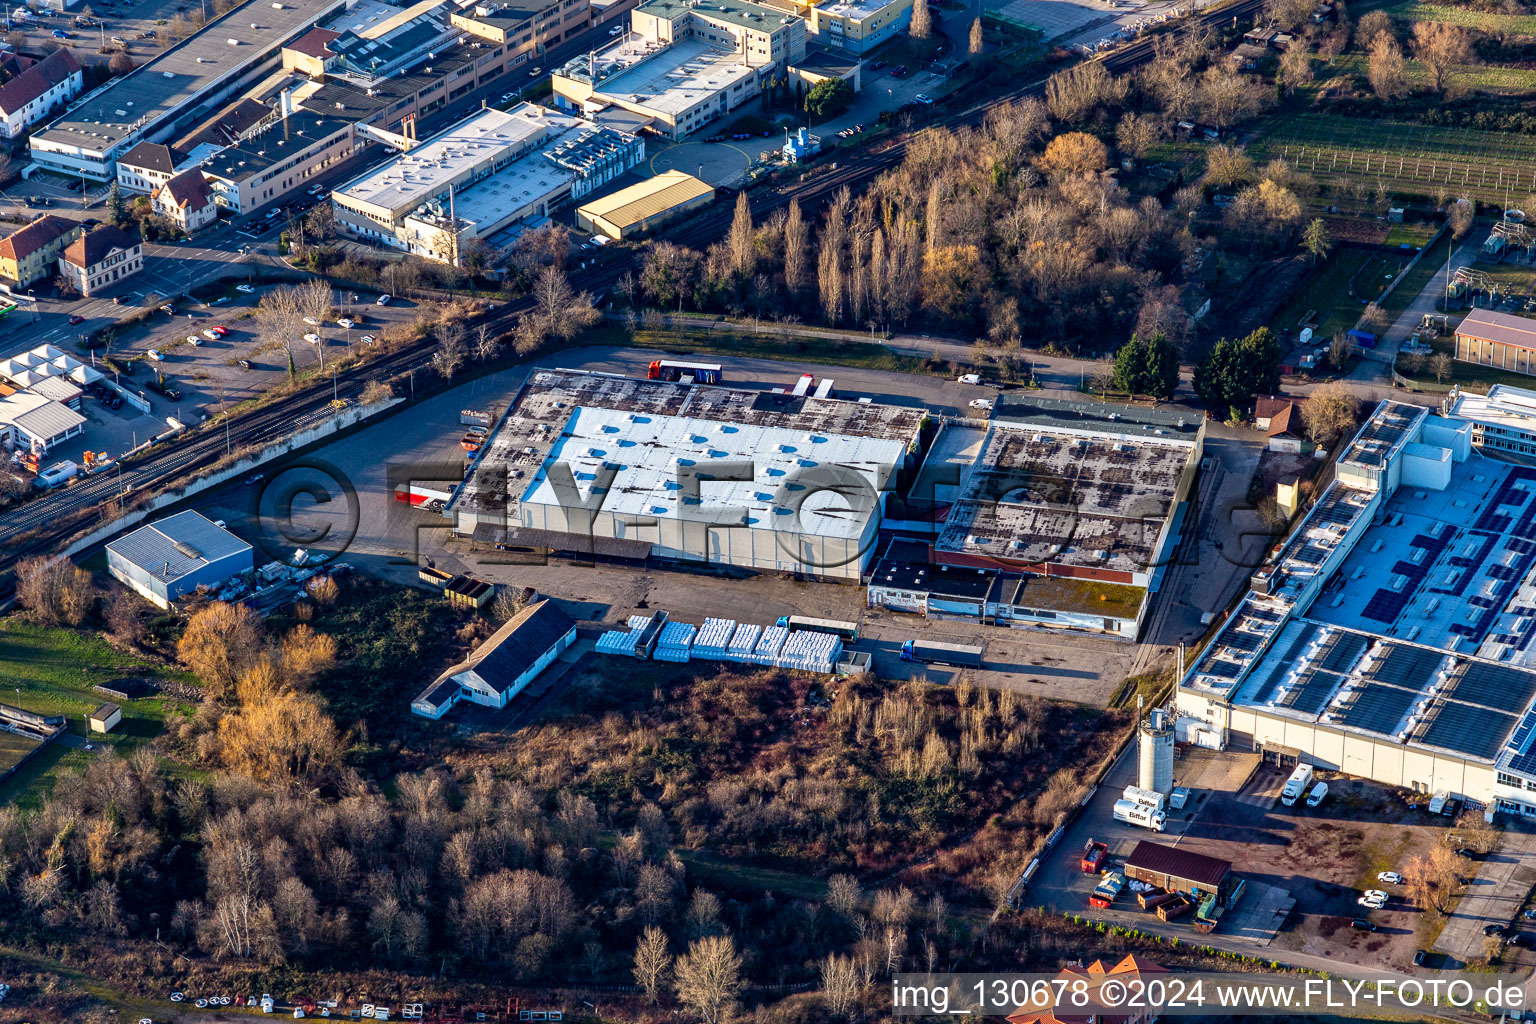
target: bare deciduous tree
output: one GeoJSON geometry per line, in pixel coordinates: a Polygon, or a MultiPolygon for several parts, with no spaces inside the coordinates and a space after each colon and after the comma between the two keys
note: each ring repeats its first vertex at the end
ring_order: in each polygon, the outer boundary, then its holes
{"type": "Polygon", "coordinates": [[[672,960],[666,935],[661,929],[653,925],[645,928],[637,943],[634,959],[633,974],[636,981],[652,1003],[657,1001],[671,967],[672,960]]]}
{"type": "Polygon", "coordinates": [[[821,986],[821,995],[830,1014],[835,1017],[851,1017],[857,1008],[860,989],[859,972],[852,958],[837,954],[829,954],[820,964],[821,986]]]}
{"type": "Polygon", "coordinates": [[[717,935],[703,938],[692,944],[687,953],[678,958],[674,967],[678,999],[697,1013],[705,1024],[719,1024],[730,1016],[740,986],[741,959],[736,953],[732,939],[727,936],[717,935]]]}
{"type": "Polygon", "coordinates": [[[1391,35],[1378,35],[1369,49],[1368,79],[1376,95],[1385,100],[1393,100],[1406,95],[1408,90],[1402,49],[1391,35]]]}
{"type": "Polygon", "coordinates": [[[24,560],[16,566],[16,598],[34,622],[47,625],[62,624],[77,626],[85,620],[95,602],[96,592],[89,573],[77,567],[66,558],[38,557],[24,560]]]}
{"type": "Polygon", "coordinates": [[[1414,56],[1431,72],[1434,90],[1444,93],[1464,66],[1475,61],[1470,32],[1458,26],[1438,21],[1416,21],[1414,25],[1413,44],[1414,56]]]}

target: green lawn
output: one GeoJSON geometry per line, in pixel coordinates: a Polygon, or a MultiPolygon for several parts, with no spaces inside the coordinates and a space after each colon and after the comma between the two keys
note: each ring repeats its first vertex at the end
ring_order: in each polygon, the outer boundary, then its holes
{"type": "MultiPolygon", "coordinates": [[[[1536,70],[1495,64],[1459,65],[1452,74],[1458,85],[1464,88],[1495,95],[1524,95],[1536,89],[1536,70]]],[[[1410,59],[1404,62],[1405,79],[1413,90],[1431,90],[1433,86],[1433,73],[1419,61],[1410,59]]],[[[1332,67],[1335,74],[1351,74],[1363,77],[1367,74],[1368,56],[1362,53],[1349,53],[1334,58],[1332,67]]]]}
{"type": "Polygon", "coordinates": [[[1383,250],[1370,246],[1346,245],[1337,247],[1330,256],[1328,265],[1312,277],[1310,283],[1276,314],[1272,326],[1277,330],[1289,330],[1293,339],[1298,332],[1298,324],[1309,310],[1318,313],[1313,325],[1315,336],[1323,340],[1330,339],[1335,331],[1352,329],[1364,310],[1365,301],[1350,295],[1351,280],[1358,281],[1363,288],[1375,287],[1366,293],[1373,299],[1389,279],[1386,274],[1396,272],[1395,254],[1391,257],[1383,250]]]}
{"type": "MultiPolygon", "coordinates": [[[[126,751],[160,734],[167,717],[181,713],[186,706],[173,698],[154,697],[119,701],[96,692],[91,688],[148,668],[157,678],[196,682],[189,675],[120,652],[92,632],[34,625],[18,615],[0,618],[0,701],[40,714],[67,716],[69,731],[76,736],[87,736],[86,714],[110,700],[123,707],[122,721],[111,734],[90,736],[91,742],[126,751]]],[[[57,743],[0,787],[0,803],[50,789],[60,766],[83,765],[89,755],[84,751],[57,743]]]]}
{"type": "Polygon", "coordinates": [[[1441,191],[1503,205],[1510,195],[1522,197],[1536,191],[1536,138],[1517,134],[1458,129],[1390,121],[1374,121],[1312,113],[1302,113],[1279,119],[1248,150],[1258,164],[1280,157],[1325,185],[1336,186],[1357,182],[1373,190],[1382,182],[1392,194],[1434,197],[1441,191]]]}
{"type": "Polygon", "coordinates": [[[1407,0],[1383,8],[1395,17],[1410,21],[1436,21],[1495,34],[1536,34],[1536,15],[1516,15],[1487,13],[1464,7],[1424,2],[1420,0],[1407,0]]]}
{"type": "Polygon", "coordinates": [[[30,752],[38,746],[38,741],[30,737],[20,735],[6,731],[0,731],[0,771],[4,771],[17,763],[30,752]]]}

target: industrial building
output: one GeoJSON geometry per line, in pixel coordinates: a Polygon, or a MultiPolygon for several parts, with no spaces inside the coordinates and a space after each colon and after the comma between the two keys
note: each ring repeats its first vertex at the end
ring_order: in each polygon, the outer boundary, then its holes
{"type": "Polygon", "coordinates": [[[1125,861],[1124,872],[1127,878],[1147,883],[1159,889],[1186,894],[1199,899],[1213,896],[1220,901],[1233,892],[1237,881],[1231,872],[1231,862],[1151,841],[1139,841],[1125,861]]]}
{"type": "Polygon", "coordinates": [[[1180,731],[1212,734],[1225,746],[1257,751],[1276,763],[1304,762],[1427,794],[1443,794],[1497,811],[1536,816],[1536,649],[1536,470],[1497,457],[1488,444],[1473,446],[1474,420],[1389,401],[1381,403],[1341,455],[1334,482],[1319,496],[1275,557],[1254,573],[1248,591],[1182,679],[1176,697],[1180,731]]]}
{"type": "Polygon", "coordinates": [[[869,603],[903,611],[971,617],[992,625],[1087,631],[1134,641],[1185,528],[1190,496],[1202,456],[1205,431],[1204,417],[1098,403],[1005,395],[987,422],[949,422],[941,429],[909,499],[909,506],[932,505],[929,521],[906,523],[907,528],[934,530],[930,549],[888,553],[870,580],[869,603]]]}
{"type": "Polygon", "coordinates": [[[164,608],[200,587],[213,587],[235,575],[253,568],[253,550],[251,546],[196,511],[188,510],[146,525],[106,545],[108,569],[112,576],[157,606],[164,608]]]}
{"type": "Polygon", "coordinates": [[[916,451],[925,411],[811,397],[553,370],[535,372],[482,448],[473,472],[455,492],[447,510],[460,534],[510,545],[524,544],[523,533],[574,537],[563,548],[591,548],[595,537],[631,550],[635,558],[709,562],[756,570],[856,581],[872,558],[887,490],[916,451]]]}
{"type": "Polygon", "coordinates": [[[685,172],[672,170],[585,203],[575,211],[576,225],[583,230],[603,234],[616,240],[635,237],[711,202],[716,194],[713,186],[685,172]]]}
{"type": "Polygon", "coordinates": [[[109,182],[116,174],[116,159],[141,141],[164,142],[212,114],[231,97],[257,84],[276,69],[280,48],[319,19],[344,6],[346,0],[317,0],[300,4],[290,0],[249,0],[133,71],[99,87],[28,140],[32,161],[39,167],[62,174],[109,182]]]}
{"type": "Polygon", "coordinates": [[[335,114],[298,109],[263,124],[257,130],[205,160],[200,167],[217,206],[239,216],[280,201],[310,185],[314,177],[351,158],[365,143],[357,134],[352,120],[335,114]]]}
{"type": "Polygon", "coordinates": [[[631,12],[631,31],[606,48],[568,62],[552,76],[556,106],[593,115],[613,106],[641,116],[653,130],[674,139],[683,139],[758,96],[777,73],[785,73],[807,53],[805,19],[760,4],[737,0],[701,4],[682,0],[649,0],[631,12]]]}
{"type": "Polygon", "coordinates": [[[1444,404],[1448,414],[1471,424],[1471,443],[1474,448],[1491,452],[1506,452],[1527,457],[1536,457],[1536,392],[1500,384],[1492,386],[1486,395],[1463,392],[1458,387],[1453,389],[1444,404]]]}
{"type": "Polygon", "coordinates": [[[501,708],[522,691],[576,640],[577,624],[547,598],[525,608],[504,624],[464,662],[447,669],[411,703],[413,714],[437,720],[461,700],[492,708],[501,708]]]}
{"type": "Polygon", "coordinates": [[[1536,375],[1536,320],[1488,309],[1472,309],[1456,328],[1454,358],[1460,361],[1497,368],[1517,373],[1536,375]]]}
{"type": "Polygon", "coordinates": [[[913,0],[824,0],[808,8],[807,17],[810,30],[818,42],[859,55],[865,54],[910,27],[913,0]]]}
{"type": "Polygon", "coordinates": [[[632,169],[644,158],[645,146],[640,138],[526,102],[506,112],[485,108],[384,164],[354,179],[332,193],[338,228],[350,235],[446,262],[457,262],[458,253],[472,239],[485,239],[527,218],[541,218],[632,169]]]}

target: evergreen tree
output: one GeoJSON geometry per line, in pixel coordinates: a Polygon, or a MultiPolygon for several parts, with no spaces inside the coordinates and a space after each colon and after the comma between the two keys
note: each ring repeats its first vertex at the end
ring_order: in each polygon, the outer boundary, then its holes
{"type": "Polygon", "coordinates": [[[1219,340],[1195,371],[1194,386],[1196,393],[1213,408],[1230,406],[1241,408],[1249,406],[1258,394],[1273,392],[1279,385],[1279,345],[1273,333],[1267,328],[1259,328],[1243,338],[1219,340]]]}
{"type": "Polygon", "coordinates": [[[109,188],[106,203],[108,219],[112,223],[118,225],[122,224],[128,219],[125,204],[118,183],[114,178],[109,188]]]}
{"type": "Polygon", "coordinates": [[[1112,386],[1133,396],[1146,395],[1162,401],[1171,398],[1179,382],[1179,362],[1176,348],[1160,330],[1147,341],[1135,335],[1116,353],[1112,371],[1112,386]]]}

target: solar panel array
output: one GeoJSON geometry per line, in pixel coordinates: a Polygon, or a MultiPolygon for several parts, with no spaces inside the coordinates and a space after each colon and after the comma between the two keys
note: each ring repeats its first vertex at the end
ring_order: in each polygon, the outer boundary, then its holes
{"type": "Polygon", "coordinates": [[[1291,636],[1283,638],[1255,672],[1255,687],[1251,700],[1255,703],[1266,704],[1272,701],[1282,678],[1301,656],[1302,652],[1316,637],[1322,627],[1312,623],[1300,623],[1299,627],[1289,631],[1291,636]]]}
{"type": "Polygon", "coordinates": [[[1421,742],[1478,758],[1492,758],[1501,748],[1517,723],[1517,714],[1446,700],[1433,706],[1418,727],[1414,738],[1421,742]]]}
{"type": "Polygon", "coordinates": [[[1388,453],[1407,431],[1426,411],[1398,403],[1392,403],[1372,417],[1356,436],[1341,460],[1375,468],[1383,466],[1388,453]]]}
{"type": "Polygon", "coordinates": [[[1369,670],[1364,673],[1362,683],[1352,694],[1343,697],[1333,713],[1335,721],[1348,726],[1385,735],[1395,735],[1413,707],[1425,698],[1445,655],[1424,649],[1399,644],[1383,643],[1378,648],[1369,670]]]}
{"type": "Polygon", "coordinates": [[[1509,667],[1478,662],[1464,664],[1451,678],[1444,692],[1445,698],[1502,711],[1524,708],[1536,694],[1536,674],[1509,667]]]}
{"type": "Polygon", "coordinates": [[[1394,623],[1404,608],[1413,598],[1423,583],[1426,576],[1454,535],[1454,530],[1445,530],[1440,538],[1427,533],[1416,534],[1410,545],[1426,552],[1419,560],[1398,560],[1391,569],[1394,574],[1404,577],[1407,581],[1401,589],[1379,588],[1367,603],[1361,613],[1362,617],[1387,624],[1394,623]]]}

